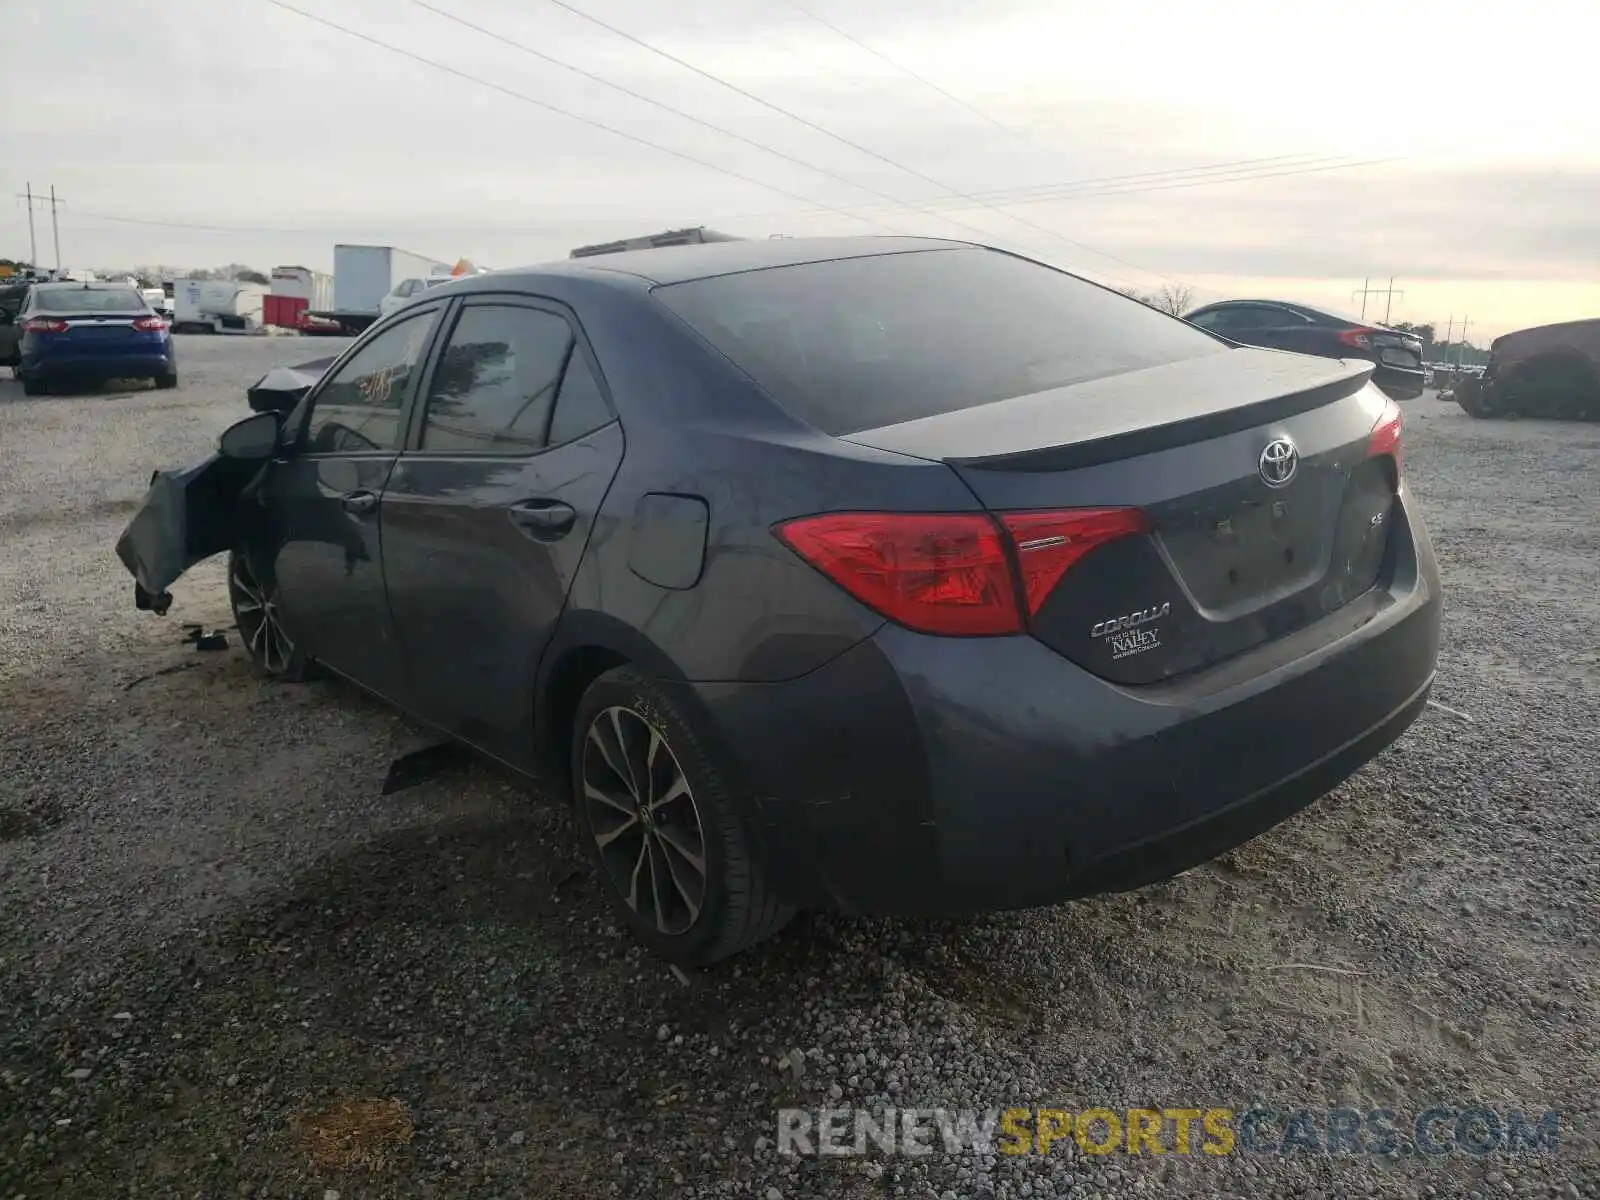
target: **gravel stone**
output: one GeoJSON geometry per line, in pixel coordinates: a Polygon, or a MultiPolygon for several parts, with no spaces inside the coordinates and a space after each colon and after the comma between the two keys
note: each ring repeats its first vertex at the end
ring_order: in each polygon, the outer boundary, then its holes
{"type": "Polygon", "coordinates": [[[1213,864],[1132,894],[967,921],[900,921],[805,915],[771,943],[707,973],[672,973],[620,936],[587,872],[560,803],[473,759],[387,798],[379,793],[390,760],[433,736],[344,684],[272,685],[254,676],[239,645],[201,655],[183,641],[183,624],[229,625],[221,562],[204,563],[177,584],[171,616],[139,613],[112,547],[156,467],[189,462],[247,410],[242,389],[267,369],[336,352],[338,341],[179,337],[181,388],[28,399],[0,379],[0,711],[0,1196],[236,1195],[405,1197],[508,1196],[1180,1197],[1600,1195],[1600,921],[1600,745],[1595,714],[1600,685],[1600,426],[1533,421],[1479,422],[1431,397],[1405,404],[1407,477],[1435,539],[1448,593],[1435,701],[1400,742],[1305,812],[1213,864]],[[777,1110],[824,1102],[802,1079],[809,1067],[831,1104],[936,1108],[1042,1106],[1424,1109],[1433,1104],[1561,1111],[1561,1150],[1552,1156],[1250,1154],[1092,1158],[1067,1139],[1045,1155],[949,1154],[856,1160],[776,1154],[777,1110]],[[309,1176],[299,1132],[338,1102],[401,1105],[415,1135],[384,1147],[384,1167],[309,1176]]]}

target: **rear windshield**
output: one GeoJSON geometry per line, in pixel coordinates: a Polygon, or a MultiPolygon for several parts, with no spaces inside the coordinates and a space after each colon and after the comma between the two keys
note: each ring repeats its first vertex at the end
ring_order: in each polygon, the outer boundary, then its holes
{"type": "Polygon", "coordinates": [[[1007,254],[975,248],[890,254],[781,267],[662,286],[654,294],[796,416],[833,436],[963,409],[1093,379],[1226,351],[1225,344],[1169,316],[1073,276],[1007,254]]]}
{"type": "Polygon", "coordinates": [[[145,301],[137,292],[126,288],[104,289],[87,289],[79,287],[39,288],[35,292],[34,309],[59,313],[120,312],[138,312],[146,309],[145,301]]]}

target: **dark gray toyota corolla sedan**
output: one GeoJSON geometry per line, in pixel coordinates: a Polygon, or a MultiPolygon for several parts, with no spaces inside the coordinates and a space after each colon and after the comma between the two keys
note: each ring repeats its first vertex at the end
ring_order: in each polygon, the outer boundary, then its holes
{"type": "Polygon", "coordinates": [[[1147,884],[1209,859],[1301,809],[1395,740],[1419,712],[1434,676],[1440,613],[1437,567],[1401,470],[1401,415],[1358,364],[1231,345],[1097,285],[1014,255],[964,244],[914,239],[783,240],[651,250],[483,276],[454,284],[384,320],[339,358],[285,419],[261,413],[224,435],[223,460],[246,464],[230,578],[238,625],[260,665],[279,676],[325,666],[519,770],[562,781],[603,885],[637,936],[669,959],[709,963],[773,933],[797,907],[944,915],[1035,905],[1147,884]]]}

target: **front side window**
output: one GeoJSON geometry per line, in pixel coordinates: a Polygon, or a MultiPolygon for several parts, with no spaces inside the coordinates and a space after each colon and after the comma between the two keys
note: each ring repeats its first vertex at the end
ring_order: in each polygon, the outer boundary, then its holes
{"type": "Polygon", "coordinates": [[[336,370],[315,398],[304,432],[307,453],[356,453],[399,449],[404,437],[400,419],[407,391],[420,362],[436,313],[430,312],[414,314],[385,329],[336,370]]]}
{"type": "Polygon", "coordinates": [[[440,357],[429,390],[420,447],[426,451],[453,453],[530,454],[544,447],[555,397],[575,341],[566,319],[546,311],[511,305],[474,305],[463,310],[440,357]]]}

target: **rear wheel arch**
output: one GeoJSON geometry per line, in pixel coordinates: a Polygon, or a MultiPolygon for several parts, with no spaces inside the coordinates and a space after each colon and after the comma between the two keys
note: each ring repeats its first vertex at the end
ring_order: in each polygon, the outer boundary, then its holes
{"type": "Polygon", "coordinates": [[[552,641],[543,654],[535,682],[534,729],[536,759],[541,768],[552,771],[560,780],[567,781],[574,717],[585,692],[594,681],[609,670],[630,665],[649,676],[669,682],[682,682],[685,676],[669,656],[644,635],[624,623],[602,613],[570,611],[563,615],[552,641]]]}

